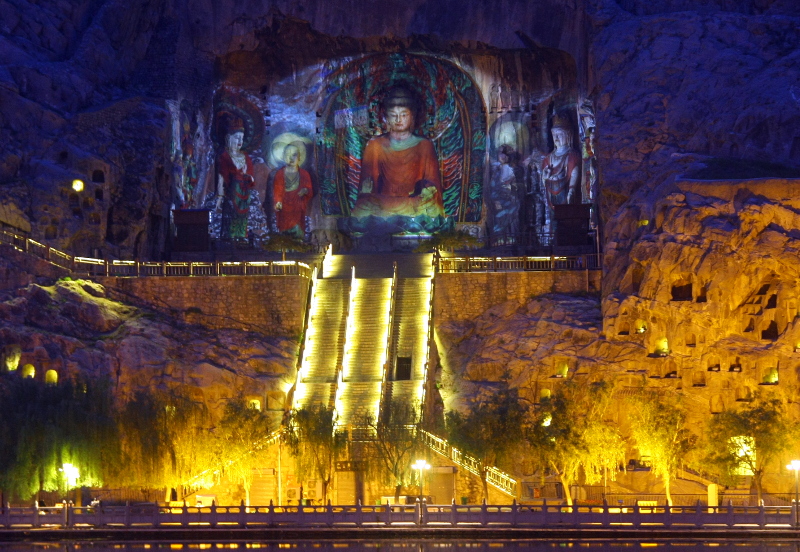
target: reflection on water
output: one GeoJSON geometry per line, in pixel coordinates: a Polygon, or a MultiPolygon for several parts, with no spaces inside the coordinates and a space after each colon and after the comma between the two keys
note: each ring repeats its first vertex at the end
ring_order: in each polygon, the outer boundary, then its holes
{"type": "Polygon", "coordinates": [[[533,552],[735,552],[759,552],[800,552],[800,541],[703,541],[675,539],[669,542],[661,541],[647,542],[621,540],[609,541],[587,541],[573,540],[549,541],[515,540],[511,541],[497,540],[470,541],[466,540],[360,540],[260,542],[156,543],[110,543],[0,543],[0,552],[75,552],[79,551],[94,552],[157,551],[232,550],[259,549],[267,551],[292,550],[305,550],[319,552],[332,551],[339,552],[367,550],[371,552],[496,552],[500,550],[515,550],[533,552]]]}

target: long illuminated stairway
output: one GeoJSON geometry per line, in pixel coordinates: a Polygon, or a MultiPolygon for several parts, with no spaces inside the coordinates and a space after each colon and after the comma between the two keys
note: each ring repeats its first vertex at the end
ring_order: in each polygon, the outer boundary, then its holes
{"type": "Polygon", "coordinates": [[[295,409],[317,404],[336,407],[339,428],[362,424],[367,417],[378,419],[382,400],[400,397],[414,403],[421,403],[428,350],[432,264],[430,255],[367,255],[327,255],[319,278],[314,281],[306,338],[293,404],[295,409]],[[399,371],[396,357],[401,357],[399,371]]]}
{"type": "Polygon", "coordinates": [[[392,361],[383,393],[383,401],[400,400],[409,402],[417,407],[421,406],[426,364],[428,357],[428,347],[427,338],[429,330],[430,316],[429,308],[431,295],[431,278],[403,278],[398,280],[393,317],[391,346],[389,357],[392,361]]]}
{"type": "Polygon", "coordinates": [[[350,286],[350,279],[320,279],[315,281],[304,353],[298,378],[295,400],[295,408],[302,408],[317,404],[322,404],[327,407],[333,406],[332,402],[335,393],[338,371],[341,366],[346,324],[346,317],[350,286]]]}
{"type": "Polygon", "coordinates": [[[353,289],[347,327],[342,377],[336,395],[336,406],[339,426],[347,426],[354,423],[359,424],[367,417],[377,419],[380,403],[382,382],[387,353],[392,284],[392,278],[373,278],[367,279],[355,278],[352,283],[353,289]]]}

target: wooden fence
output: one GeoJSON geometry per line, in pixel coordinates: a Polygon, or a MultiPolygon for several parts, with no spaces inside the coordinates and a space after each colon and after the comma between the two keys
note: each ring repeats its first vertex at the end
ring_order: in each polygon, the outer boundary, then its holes
{"type": "Polygon", "coordinates": [[[722,507],[694,506],[644,506],[578,505],[548,504],[544,501],[535,505],[455,505],[429,505],[423,502],[412,505],[398,505],[256,506],[169,506],[148,503],[135,505],[78,507],[67,505],[56,507],[6,507],[0,509],[0,528],[132,527],[219,526],[246,527],[352,527],[409,526],[432,527],[442,526],[509,527],[617,527],[708,528],[757,527],[763,529],[784,529],[796,526],[797,513],[794,506],[737,507],[730,504],[722,507]]]}

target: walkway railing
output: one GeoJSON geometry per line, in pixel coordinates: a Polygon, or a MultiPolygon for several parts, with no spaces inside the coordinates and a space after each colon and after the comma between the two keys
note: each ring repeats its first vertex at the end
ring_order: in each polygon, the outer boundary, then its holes
{"type": "Polygon", "coordinates": [[[544,257],[540,256],[520,257],[480,257],[476,256],[452,257],[438,257],[438,272],[448,273],[457,272],[504,272],[537,271],[586,270],[601,270],[601,257],[597,253],[577,256],[556,256],[544,257]]]}
{"type": "MultiPolygon", "coordinates": [[[[481,471],[479,461],[473,457],[464,453],[451,445],[444,439],[424,430],[419,430],[422,441],[435,452],[452,461],[457,465],[478,476],[481,477],[481,471]]],[[[486,470],[487,483],[506,494],[513,497],[518,497],[518,488],[517,481],[506,473],[494,467],[488,467],[486,470]]]]}
{"type": "Polygon", "coordinates": [[[5,230],[0,230],[0,242],[11,245],[19,250],[45,260],[76,275],[124,277],[169,276],[301,276],[311,279],[311,268],[308,264],[296,261],[217,262],[148,262],[117,260],[110,260],[73,256],[36,241],[5,230]]]}
{"type": "Polygon", "coordinates": [[[647,531],[657,527],[688,530],[702,528],[714,529],[739,527],[784,530],[795,526],[796,514],[795,507],[735,507],[730,504],[722,507],[690,506],[636,506],[625,508],[606,505],[574,505],[548,504],[544,501],[535,505],[458,505],[454,503],[442,505],[417,504],[364,506],[360,505],[294,506],[215,506],[201,507],[148,504],[117,506],[10,507],[0,508],[0,528],[101,528],[201,526],[214,527],[388,527],[409,526],[432,527],[590,527],[637,528],[645,525],[647,531]]]}

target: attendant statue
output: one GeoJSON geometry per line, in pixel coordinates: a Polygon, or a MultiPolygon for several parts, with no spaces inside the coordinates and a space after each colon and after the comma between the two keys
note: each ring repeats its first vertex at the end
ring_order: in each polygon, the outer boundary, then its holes
{"type": "Polygon", "coordinates": [[[284,149],[283,156],[285,166],[278,170],[274,177],[273,190],[274,209],[276,214],[276,223],[278,232],[292,234],[300,239],[304,237],[306,229],[305,223],[307,207],[312,197],[312,186],[310,174],[301,167],[306,157],[305,145],[301,142],[289,143],[284,149]]]}
{"type": "Polygon", "coordinates": [[[497,236],[506,234],[509,240],[512,235],[519,231],[519,212],[520,208],[519,189],[519,178],[521,170],[518,166],[517,160],[519,156],[510,145],[504,144],[498,148],[498,161],[492,164],[492,170],[491,187],[489,192],[492,217],[492,232],[497,236]]]}
{"type": "Polygon", "coordinates": [[[427,138],[414,134],[419,107],[412,92],[399,85],[388,92],[382,107],[383,117],[388,127],[388,132],[368,140],[361,160],[360,193],[356,203],[351,212],[352,217],[378,216],[385,217],[396,215],[412,217],[423,215],[433,218],[444,215],[441,180],[437,155],[432,142],[427,138]]]}
{"type": "Polygon", "coordinates": [[[247,228],[250,206],[250,192],[255,184],[253,173],[253,163],[249,155],[241,150],[244,138],[244,129],[241,121],[234,121],[229,124],[225,140],[225,150],[217,157],[217,207],[222,209],[221,234],[222,239],[243,239],[247,237],[247,228]]]}
{"type": "Polygon", "coordinates": [[[556,116],[553,123],[552,134],[554,145],[554,150],[543,158],[541,172],[541,177],[545,192],[548,207],[551,211],[553,205],[568,204],[578,200],[581,169],[581,155],[571,147],[572,135],[567,123],[556,116]]]}

